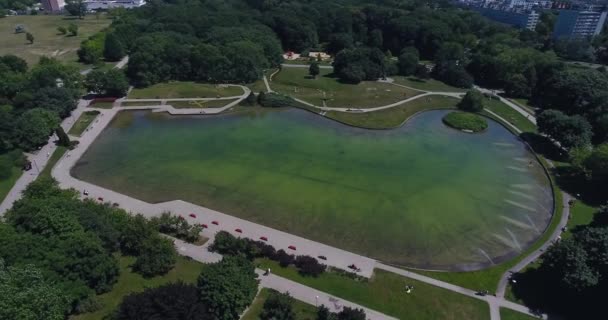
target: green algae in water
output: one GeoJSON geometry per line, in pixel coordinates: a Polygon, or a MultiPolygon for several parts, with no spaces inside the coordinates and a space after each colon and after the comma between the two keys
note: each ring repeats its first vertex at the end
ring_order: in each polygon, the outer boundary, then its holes
{"type": "Polygon", "coordinates": [[[257,113],[253,112],[212,117],[155,115],[142,111],[120,112],[71,171],[75,177],[149,202],[161,202],[180,199],[390,263],[432,269],[476,269],[498,262],[521,251],[538,237],[550,220],[553,203],[548,180],[541,167],[522,143],[502,126],[490,120],[488,130],[480,134],[470,135],[446,127],[441,120],[447,111],[430,111],[417,115],[400,128],[391,130],[369,130],[349,127],[300,110],[280,110],[257,113]]]}

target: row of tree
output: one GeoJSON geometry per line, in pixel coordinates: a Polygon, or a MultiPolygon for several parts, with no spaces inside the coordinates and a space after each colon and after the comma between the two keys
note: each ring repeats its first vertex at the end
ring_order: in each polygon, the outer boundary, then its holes
{"type": "Polygon", "coordinates": [[[176,260],[176,251],[171,241],[159,235],[157,228],[141,215],[132,216],[120,209],[90,200],[80,201],[76,190],[60,190],[55,181],[47,178],[41,178],[28,186],[22,199],[18,200],[6,214],[4,221],[0,223],[0,258],[3,262],[3,267],[18,273],[28,269],[20,269],[24,266],[30,265],[42,275],[43,279],[37,276],[31,282],[18,282],[8,283],[8,290],[20,291],[39,286],[52,287],[48,294],[37,296],[30,301],[19,304],[14,303],[12,296],[1,294],[0,303],[3,315],[13,315],[1,319],[21,319],[20,314],[31,314],[33,319],[64,319],[66,314],[90,311],[98,306],[94,296],[111,290],[119,275],[119,268],[116,253],[137,257],[132,268],[146,277],[167,273],[172,268],[176,260]],[[50,304],[54,305],[48,310],[42,308],[50,304]],[[46,313],[52,311],[53,317],[46,313]]]}

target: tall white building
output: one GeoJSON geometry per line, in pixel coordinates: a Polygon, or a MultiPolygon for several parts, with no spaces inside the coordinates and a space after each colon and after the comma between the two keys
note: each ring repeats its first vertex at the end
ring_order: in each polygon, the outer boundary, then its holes
{"type": "Polygon", "coordinates": [[[50,12],[58,12],[62,10],[65,5],[65,1],[63,0],[42,0],[41,3],[45,11],[50,12]]]}

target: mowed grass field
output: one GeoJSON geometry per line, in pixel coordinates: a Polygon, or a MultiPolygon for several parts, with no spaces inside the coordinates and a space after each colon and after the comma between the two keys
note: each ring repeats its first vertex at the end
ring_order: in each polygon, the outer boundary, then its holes
{"type": "Polygon", "coordinates": [[[369,81],[365,81],[355,85],[343,83],[331,75],[332,70],[328,69],[321,69],[319,75],[314,79],[309,76],[307,68],[284,67],[279,73],[274,76],[270,86],[274,91],[304,100],[317,106],[321,106],[347,108],[366,108],[382,106],[397,102],[412,97],[421,93],[421,92],[385,83],[369,81]]]}
{"type": "Polygon", "coordinates": [[[111,20],[102,15],[97,19],[94,15],[88,16],[81,20],[59,15],[46,15],[28,16],[25,15],[21,16],[10,16],[0,19],[0,55],[13,54],[26,60],[29,66],[36,64],[42,56],[46,56],[53,57],[63,62],[74,63],[78,63],[77,51],[82,41],[110,25],[111,20]],[[57,31],[57,27],[62,26],[66,27],[71,23],[78,25],[78,36],[72,36],[62,35],[57,31]],[[34,36],[34,43],[30,45],[26,38],[25,33],[15,34],[15,26],[23,24],[29,32],[34,36]]]}
{"type": "Polygon", "coordinates": [[[408,77],[402,76],[393,76],[394,83],[403,85],[417,89],[426,91],[449,92],[466,92],[468,89],[457,88],[446,84],[440,81],[433,79],[420,79],[412,76],[408,77]]]}
{"type": "Polygon", "coordinates": [[[241,88],[232,86],[223,86],[219,85],[190,82],[168,82],[166,83],[161,83],[145,88],[138,88],[131,90],[128,96],[128,99],[159,99],[182,98],[206,98],[225,97],[238,96],[243,94],[243,90],[241,88]]]}
{"type": "Polygon", "coordinates": [[[68,133],[71,135],[77,136],[81,136],[83,132],[87,129],[91,122],[93,122],[100,112],[95,110],[91,111],[87,111],[81,114],[77,121],[74,124],[68,133]]]}
{"type": "Polygon", "coordinates": [[[131,265],[135,262],[135,258],[120,256],[119,260],[120,276],[110,292],[96,296],[103,307],[99,310],[94,312],[82,314],[70,317],[71,320],[95,320],[104,319],[114,311],[122,301],[123,297],[134,292],[141,292],[146,288],[157,287],[172,282],[182,281],[186,283],[194,283],[200,274],[202,264],[198,262],[187,259],[179,255],[175,267],[163,276],[159,276],[150,278],[145,278],[131,270],[131,265]]]}
{"type": "MultiPolygon", "coordinates": [[[[264,304],[272,291],[272,289],[262,288],[258,294],[241,319],[242,320],[264,320],[261,316],[263,309],[264,304]]],[[[316,307],[298,300],[294,300],[293,304],[292,302],[292,307],[295,314],[295,320],[315,320],[317,311],[316,307]]]]}
{"type": "Polygon", "coordinates": [[[485,302],[440,288],[392,273],[376,269],[373,277],[369,280],[356,280],[344,275],[334,272],[327,272],[316,278],[302,276],[292,267],[282,268],[276,262],[264,259],[257,260],[262,269],[271,268],[273,273],[305,285],[400,319],[433,320],[462,320],[489,319],[489,308],[485,302]],[[406,285],[414,286],[413,291],[408,295],[405,290],[406,285]]]}

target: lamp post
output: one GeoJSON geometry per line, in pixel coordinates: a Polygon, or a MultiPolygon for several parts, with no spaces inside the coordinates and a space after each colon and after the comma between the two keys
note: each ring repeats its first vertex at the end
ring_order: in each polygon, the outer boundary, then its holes
{"type": "Polygon", "coordinates": [[[318,300],[319,296],[315,296],[315,306],[318,307],[318,300]]]}

